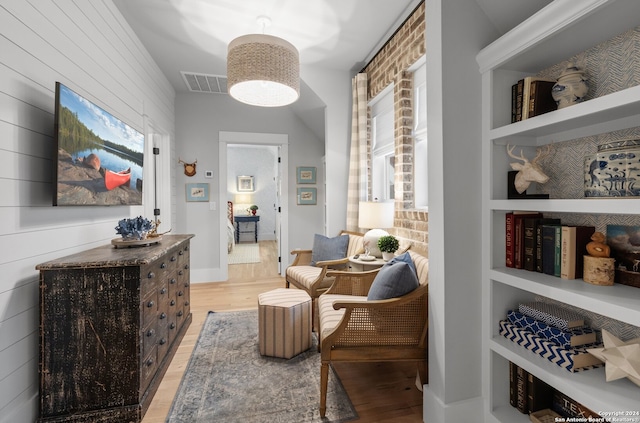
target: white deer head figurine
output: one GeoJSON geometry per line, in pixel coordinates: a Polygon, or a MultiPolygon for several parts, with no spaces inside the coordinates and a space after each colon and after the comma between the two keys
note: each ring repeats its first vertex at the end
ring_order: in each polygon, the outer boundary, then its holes
{"type": "Polygon", "coordinates": [[[543,171],[538,164],[538,161],[549,154],[551,150],[551,145],[549,144],[544,149],[540,149],[535,157],[530,163],[526,157],[525,159],[522,149],[519,157],[513,154],[515,146],[511,147],[507,146],[508,155],[513,158],[522,161],[522,163],[511,163],[511,168],[518,171],[515,178],[514,184],[517,192],[521,194],[525,192],[529,186],[531,182],[535,182],[543,184],[547,182],[549,178],[543,171]]]}

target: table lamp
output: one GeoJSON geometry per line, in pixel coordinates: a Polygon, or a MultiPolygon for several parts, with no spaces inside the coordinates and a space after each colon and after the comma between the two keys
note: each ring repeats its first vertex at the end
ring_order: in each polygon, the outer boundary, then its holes
{"type": "Polygon", "coordinates": [[[369,229],[364,236],[364,241],[365,253],[381,258],[382,254],[378,247],[378,239],[383,236],[390,234],[381,228],[389,228],[393,227],[394,217],[394,202],[359,202],[359,227],[363,229],[369,229]]]}
{"type": "Polygon", "coordinates": [[[252,203],[252,196],[249,194],[236,194],[234,203],[237,208],[240,209],[246,210],[246,214],[250,214],[249,207],[252,203]]]}

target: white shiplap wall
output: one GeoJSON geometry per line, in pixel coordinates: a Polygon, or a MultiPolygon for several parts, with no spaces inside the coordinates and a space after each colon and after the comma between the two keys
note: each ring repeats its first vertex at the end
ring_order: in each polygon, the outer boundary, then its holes
{"type": "MultiPolygon", "coordinates": [[[[146,131],[145,124],[151,122],[167,131],[172,141],[175,129],[174,90],[110,0],[0,0],[0,422],[33,422],[38,415],[38,274],[34,267],[39,263],[107,243],[115,236],[114,227],[119,219],[144,214],[144,207],[51,207],[55,185],[52,180],[55,81],[61,82],[142,132],[146,131]]],[[[148,160],[152,154],[145,152],[148,160]]]]}

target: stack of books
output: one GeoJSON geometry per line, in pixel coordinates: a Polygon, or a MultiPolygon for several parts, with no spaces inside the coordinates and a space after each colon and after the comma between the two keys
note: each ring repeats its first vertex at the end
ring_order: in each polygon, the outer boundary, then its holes
{"type": "Polygon", "coordinates": [[[562,392],[554,388],[524,369],[518,366],[514,362],[509,362],[509,370],[510,404],[524,414],[530,414],[542,410],[552,410],[561,417],[566,418],[580,418],[588,422],[590,417],[593,421],[606,421],[593,411],[569,397],[562,392]]]}
{"type": "Polygon", "coordinates": [[[564,279],[577,279],[582,278],[584,257],[586,253],[586,246],[595,231],[595,226],[581,226],[563,225],[558,218],[545,218],[541,213],[525,211],[514,211],[506,214],[505,221],[505,237],[506,253],[505,266],[539,272],[560,277],[564,279]]]}
{"type": "Polygon", "coordinates": [[[512,86],[512,102],[511,121],[512,123],[520,121],[546,113],[557,109],[557,105],[551,94],[552,88],[556,81],[551,79],[530,76],[522,79],[512,86]]]}
{"type": "Polygon", "coordinates": [[[543,302],[520,303],[518,310],[510,310],[507,314],[506,319],[499,322],[500,334],[508,339],[570,372],[582,371],[603,366],[603,362],[596,357],[588,353],[588,349],[602,347],[596,330],[586,326],[583,317],[560,306],[543,302]]]}

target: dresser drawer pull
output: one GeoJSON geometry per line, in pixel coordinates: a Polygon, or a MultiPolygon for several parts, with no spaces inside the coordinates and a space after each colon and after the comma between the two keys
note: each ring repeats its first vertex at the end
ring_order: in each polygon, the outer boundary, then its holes
{"type": "Polygon", "coordinates": [[[170,303],[171,306],[174,306],[176,304],[175,300],[171,300],[170,303]]]}
{"type": "Polygon", "coordinates": [[[180,250],[178,254],[181,255],[185,254],[184,253],[184,251],[180,250]]]}
{"type": "Polygon", "coordinates": [[[155,304],[153,300],[152,300],[147,303],[147,307],[150,308],[154,307],[155,304]]]}
{"type": "Polygon", "coordinates": [[[162,262],[160,266],[161,269],[165,269],[167,267],[166,263],[162,262]]]}
{"type": "Polygon", "coordinates": [[[185,282],[184,285],[184,287],[189,287],[190,285],[190,283],[189,282],[185,282]]]}
{"type": "Polygon", "coordinates": [[[184,304],[185,306],[189,306],[190,305],[189,301],[185,301],[184,304]]]}
{"type": "Polygon", "coordinates": [[[167,343],[165,342],[167,342],[165,338],[163,338],[159,341],[159,345],[163,345],[167,343]]]}
{"type": "Polygon", "coordinates": [[[170,283],[170,284],[174,284],[178,281],[174,278],[171,278],[170,283]]]}
{"type": "Polygon", "coordinates": [[[173,256],[171,256],[170,261],[173,262],[177,260],[177,257],[173,256]]]}
{"type": "Polygon", "coordinates": [[[150,279],[155,277],[155,274],[153,272],[149,272],[147,277],[150,279]]]}
{"type": "Polygon", "coordinates": [[[154,362],[153,358],[149,358],[146,362],[146,365],[149,367],[153,365],[154,363],[154,362]]]}
{"type": "Polygon", "coordinates": [[[178,294],[179,298],[180,297],[184,295],[183,291],[179,291],[178,294]]]}
{"type": "Polygon", "coordinates": [[[189,264],[185,264],[184,267],[185,271],[187,269],[189,269],[189,264]]]}
{"type": "Polygon", "coordinates": [[[154,329],[149,329],[147,332],[146,336],[149,337],[150,337],[154,336],[155,332],[154,329]]]}
{"type": "Polygon", "coordinates": [[[169,329],[174,329],[176,328],[176,324],[172,322],[169,327],[171,328],[169,329]]]}
{"type": "Polygon", "coordinates": [[[184,272],[183,270],[179,270],[178,274],[181,276],[185,273],[184,272]]]}
{"type": "Polygon", "coordinates": [[[166,316],[167,318],[166,313],[162,312],[159,317],[160,320],[162,320],[166,318],[166,316]]]}
{"type": "Polygon", "coordinates": [[[161,287],[160,294],[164,294],[168,291],[167,290],[164,286],[162,289],[161,287]]]}
{"type": "Polygon", "coordinates": [[[182,317],[183,316],[183,312],[181,309],[177,314],[178,317],[182,317]]]}

